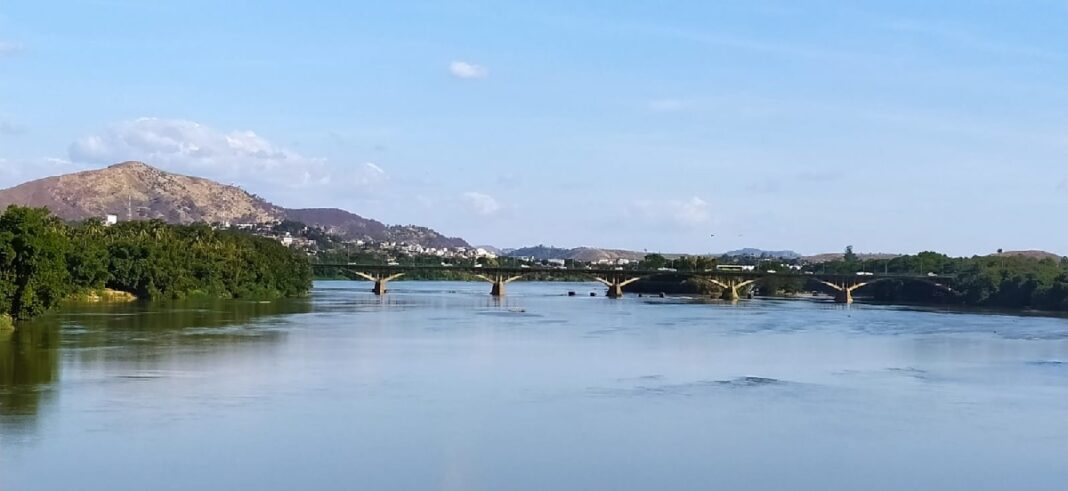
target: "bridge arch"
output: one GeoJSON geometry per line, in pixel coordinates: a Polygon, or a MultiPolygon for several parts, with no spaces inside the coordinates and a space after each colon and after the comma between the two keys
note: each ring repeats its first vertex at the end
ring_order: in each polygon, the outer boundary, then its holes
{"type": "MultiPolygon", "coordinates": [[[[950,293],[958,293],[950,287],[941,283],[921,277],[911,278],[889,277],[880,277],[868,278],[864,281],[859,282],[853,281],[844,281],[837,283],[826,281],[817,277],[809,276],[809,278],[816,282],[827,286],[836,291],[836,295],[835,300],[840,303],[853,303],[853,292],[866,286],[886,281],[917,282],[927,284],[950,293]]],[[[857,280],[866,277],[858,276],[857,280]]]]}

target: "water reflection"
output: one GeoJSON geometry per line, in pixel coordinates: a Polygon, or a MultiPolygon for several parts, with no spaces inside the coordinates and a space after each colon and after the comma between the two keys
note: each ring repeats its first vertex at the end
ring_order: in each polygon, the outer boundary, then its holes
{"type": "Polygon", "coordinates": [[[37,423],[37,417],[50,403],[60,378],[61,365],[84,373],[88,371],[106,372],[107,376],[129,379],[158,377],[169,359],[192,352],[217,353],[242,345],[268,345],[278,343],[286,334],[279,326],[280,317],[310,312],[311,306],[308,299],[265,301],[213,301],[111,305],[83,305],[70,307],[35,321],[20,325],[15,331],[0,331],[0,434],[31,434],[37,423]]]}
{"type": "Polygon", "coordinates": [[[53,318],[23,325],[16,331],[0,331],[0,435],[12,431],[23,431],[36,423],[36,416],[41,406],[46,404],[53,394],[51,385],[59,378],[59,323],[53,318]]]}

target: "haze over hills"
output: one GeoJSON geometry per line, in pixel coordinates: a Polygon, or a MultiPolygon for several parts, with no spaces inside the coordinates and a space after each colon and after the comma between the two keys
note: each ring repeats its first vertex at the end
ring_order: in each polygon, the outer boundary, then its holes
{"type": "Polygon", "coordinates": [[[238,187],[218,183],[207,179],[166,172],[141,162],[129,161],[99,169],[39,179],[0,191],[0,208],[13,204],[49,208],[57,217],[72,221],[113,214],[122,219],[159,219],[172,223],[262,223],[284,220],[292,220],[319,227],[347,239],[406,242],[431,247],[455,247],[469,245],[462,239],[445,236],[429,228],[411,225],[387,225],[341,209],[289,209],[275,205],[238,187]]]}

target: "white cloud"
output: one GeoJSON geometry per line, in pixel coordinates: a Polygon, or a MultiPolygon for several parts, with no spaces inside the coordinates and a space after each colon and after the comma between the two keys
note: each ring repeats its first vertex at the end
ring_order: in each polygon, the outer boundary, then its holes
{"type": "Polygon", "coordinates": [[[307,157],[277,145],[249,130],[222,132],[193,121],[145,117],[113,124],[97,134],[84,137],[69,145],[69,154],[72,161],[100,164],[108,164],[129,160],[140,160],[152,165],[160,165],[168,170],[237,183],[267,184],[281,187],[296,188],[329,183],[330,177],[323,159],[307,157]]]}
{"type": "Polygon", "coordinates": [[[486,67],[479,65],[462,61],[452,61],[449,66],[449,72],[455,77],[463,79],[480,79],[488,76],[488,70],[486,67]]]}
{"type": "Polygon", "coordinates": [[[643,200],[636,201],[631,205],[629,214],[650,222],[669,224],[677,227],[692,228],[710,224],[712,220],[711,210],[708,203],[699,197],[695,196],[685,200],[665,200],[661,201],[643,200]]]}
{"type": "Polygon", "coordinates": [[[461,194],[461,199],[471,212],[483,216],[490,216],[500,211],[501,207],[500,203],[492,196],[482,193],[472,191],[461,194]]]}

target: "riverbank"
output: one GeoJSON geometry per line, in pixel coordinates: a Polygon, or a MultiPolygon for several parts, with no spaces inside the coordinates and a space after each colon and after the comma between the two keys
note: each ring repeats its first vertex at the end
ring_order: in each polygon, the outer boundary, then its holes
{"type": "Polygon", "coordinates": [[[138,297],[132,293],[106,288],[92,289],[73,293],[67,296],[64,302],[68,304],[85,304],[108,303],[127,303],[137,301],[138,297]]]}
{"type": "Polygon", "coordinates": [[[0,260],[0,268],[6,273],[0,281],[0,310],[19,322],[39,317],[61,303],[73,301],[89,303],[176,299],[200,297],[261,299],[304,296],[311,287],[311,268],[306,256],[283,245],[275,240],[232,231],[218,230],[207,225],[172,225],[158,220],[122,222],[108,227],[97,219],[75,224],[64,223],[45,209],[10,206],[0,216],[0,248],[7,251],[0,260]]]}

